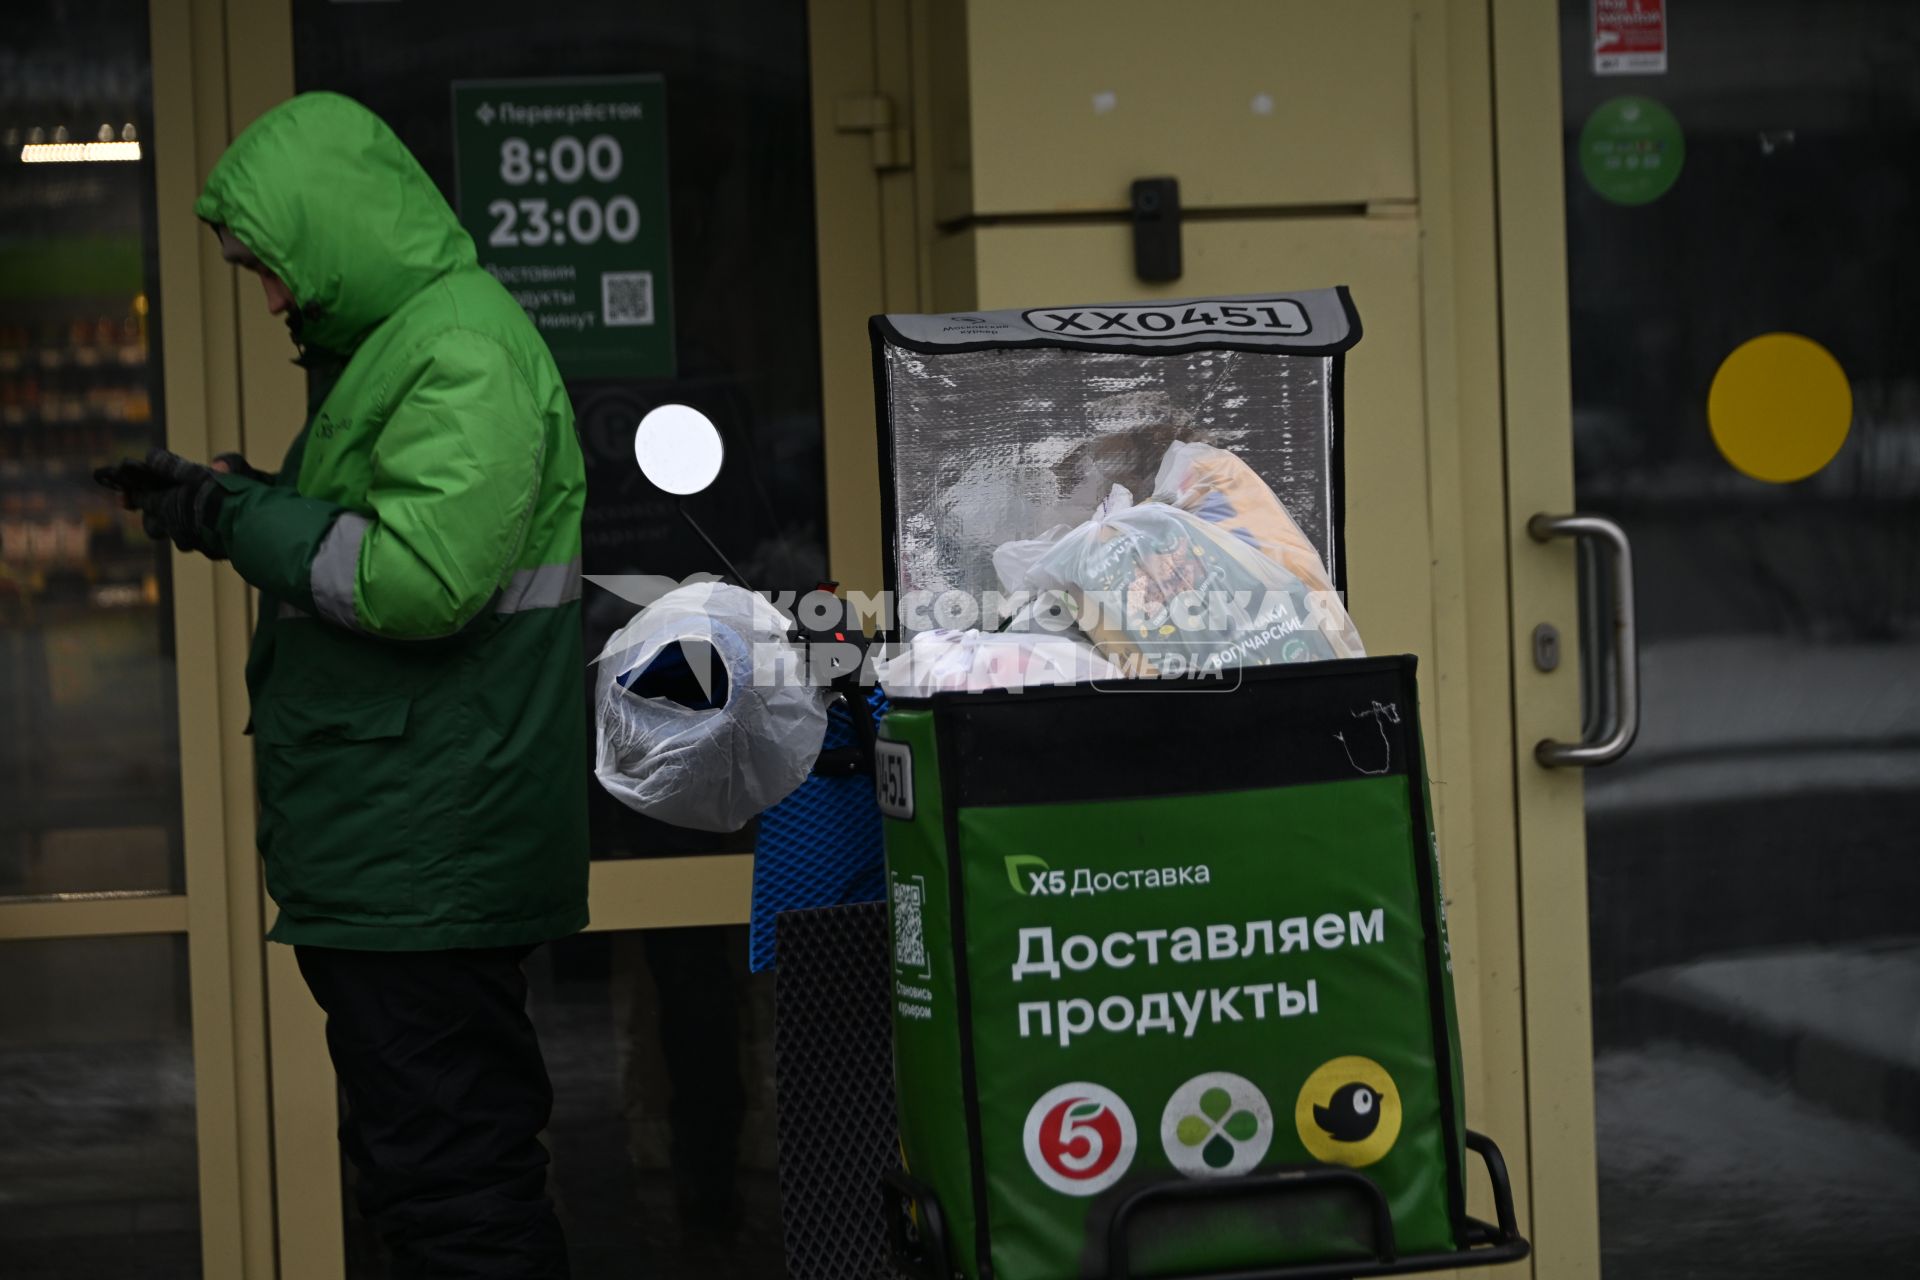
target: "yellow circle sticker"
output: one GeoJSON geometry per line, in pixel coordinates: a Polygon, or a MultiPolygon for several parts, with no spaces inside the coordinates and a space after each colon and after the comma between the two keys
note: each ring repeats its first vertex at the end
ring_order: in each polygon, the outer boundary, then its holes
{"type": "Polygon", "coordinates": [[[1296,1128],[1304,1146],[1319,1161],[1359,1168],[1375,1163],[1391,1151],[1402,1125],[1402,1104],[1397,1088],[1385,1069],[1368,1057],[1342,1056],[1323,1064],[1310,1075],[1298,1095],[1295,1112],[1296,1128]]]}
{"type": "Polygon", "coordinates": [[[1775,332],[1749,339],[1726,357],[1713,379],[1708,400],[1708,418],[1713,440],[1725,459],[1747,477],[1780,485],[1804,479],[1824,468],[1838,453],[1849,434],[1853,406],[1849,381],[1839,362],[1820,344],[1798,334],[1775,332]]]}

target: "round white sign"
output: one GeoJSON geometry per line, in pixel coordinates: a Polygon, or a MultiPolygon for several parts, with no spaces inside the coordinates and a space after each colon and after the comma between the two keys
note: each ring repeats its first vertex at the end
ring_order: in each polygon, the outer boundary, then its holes
{"type": "Polygon", "coordinates": [[[700,493],[710,486],[718,475],[725,455],[720,433],[709,418],[698,410],[683,404],[661,405],[644,416],[636,430],[633,447],[639,467],[650,482],[667,493],[683,496],[700,493]]]}

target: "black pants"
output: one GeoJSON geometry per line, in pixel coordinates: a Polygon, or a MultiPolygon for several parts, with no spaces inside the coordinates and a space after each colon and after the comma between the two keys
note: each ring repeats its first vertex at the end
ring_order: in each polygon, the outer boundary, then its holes
{"type": "Polygon", "coordinates": [[[357,1201],[393,1253],[395,1280],[563,1279],[569,1273],[564,1238],[545,1188],[548,1155],[539,1138],[552,1110],[552,1089],[525,1004],[527,988],[521,965],[530,948],[425,952],[363,952],[299,946],[295,951],[303,977],[327,1016],[327,1043],[346,1098],[340,1143],[359,1173],[357,1201]]]}

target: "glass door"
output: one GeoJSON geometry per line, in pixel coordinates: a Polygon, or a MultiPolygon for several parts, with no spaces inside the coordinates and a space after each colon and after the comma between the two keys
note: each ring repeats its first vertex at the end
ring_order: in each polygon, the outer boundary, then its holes
{"type": "MultiPolygon", "coordinates": [[[[1560,3],[1572,383],[1578,508],[1615,519],[1633,540],[1643,712],[1638,742],[1620,764],[1588,771],[1586,789],[1601,1245],[1605,1277],[1908,1277],[1920,1260],[1920,858],[1920,374],[1920,9],[1905,0],[1820,5],[1723,0],[1627,5],[1560,3]]],[[[1586,669],[1605,669],[1604,637],[1592,638],[1586,669]]]]}
{"type": "MultiPolygon", "coordinates": [[[[829,501],[871,503],[827,463],[836,429],[861,446],[853,484],[873,488],[871,388],[864,318],[886,307],[880,286],[879,181],[867,136],[835,133],[833,101],[874,93],[872,6],[840,0],[694,0],[637,7],[599,0],[546,11],[503,0],[466,4],[456,24],[429,7],[292,0],[284,10],[294,90],[345,92],[379,113],[416,154],[474,235],[482,263],[516,293],[552,347],[572,397],[589,479],[582,568],[590,578],[648,575],[673,579],[724,568],[633,464],[632,431],[648,409],[673,401],[701,407],[723,431],[728,460],[716,487],[688,501],[689,510],[754,585],[809,588],[829,574],[829,501]]],[[[771,976],[747,973],[745,923],[754,831],[710,835],[651,822],[593,789],[591,931],[538,950],[528,964],[532,1010],[555,1086],[550,1184],[579,1276],[765,1277],[784,1270],[773,1141],[771,976]]],[[[382,1247],[354,1209],[352,1181],[330,1131],[303,1118],[336,1105],[311,1002],[272,947],[276,1101],[280,1181],[281,1275],[290,1280],[384,1275],[382,1247]]],[[[598,585],[585,586],[581,697],[591,691],[587,663],[637,606],[598,585]]],[[[235,109],[241,123],[278,96],[235,109]]]]}
{"type": "MultiPolygon", "coordinates": [[[[9,13],[0,58],[0,1259],[17,1280],[135,1274],[179,1280],[220,1273],[238,1210],[201,1194],[209,1169],[224,1166],[200,1141],[208,1115],[196,1100],[197,1044],[210,1042],[191,996],[210,975],[190,953],[178,648],[205,633],[198,619],[176,618],[174,560],[91,477],[94,468],[169,440],[161,375],[163,314],[155,176],[161,164],[189,163],[190,142],[177,131],[156,139],[149,6],[142,0],[73,0],[9,13]]],[[[198,322],[186,303],[170,319],[184,327],[198,322]]]]}
{"type": "Polygon", "coordinates": [[[47,11],[47,16],[16,23],[0,61],[0,163],[7,175],[0,201],[0,647],[0,894],[177,893],[184,888],[170,558],[92,477],[93,468],[162,443],[157,262],[146,5],[102,2],[47,11]]]}

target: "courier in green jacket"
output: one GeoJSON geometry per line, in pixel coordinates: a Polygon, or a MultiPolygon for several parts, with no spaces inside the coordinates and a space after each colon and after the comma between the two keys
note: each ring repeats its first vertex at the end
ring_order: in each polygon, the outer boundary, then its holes
{"type": "Polygon", "coordinates": [[[304,94],[263,114],[220,157],[195,207],[234,263],[259,275],[271,309],[287,318],[315,387],[310,419],[275,475],[228,456],[208,468],[162,453],[148,463],[173,484],[138,495],[149,532],[230,563],[263,594],[247,670],[259,798],[259,845],[279,917],[269,937],[295,945],[303,974],[329,1016],[328,1041],[351,1104],[342,1139],[361,1172],[361,1204],[389,1239],[402,1274],[562,1276],[565,1249],[544,1190],[545,1154],[538,1141],[552,1097],[525,1005],[521,962],[530,946],[578,931],[587,921],[586,745],[579,601],[584,472],[565,386],[542,337],[513,298],[477,264],[474,244],[417,160],[375,114],[337,94],[304,94]]]}

